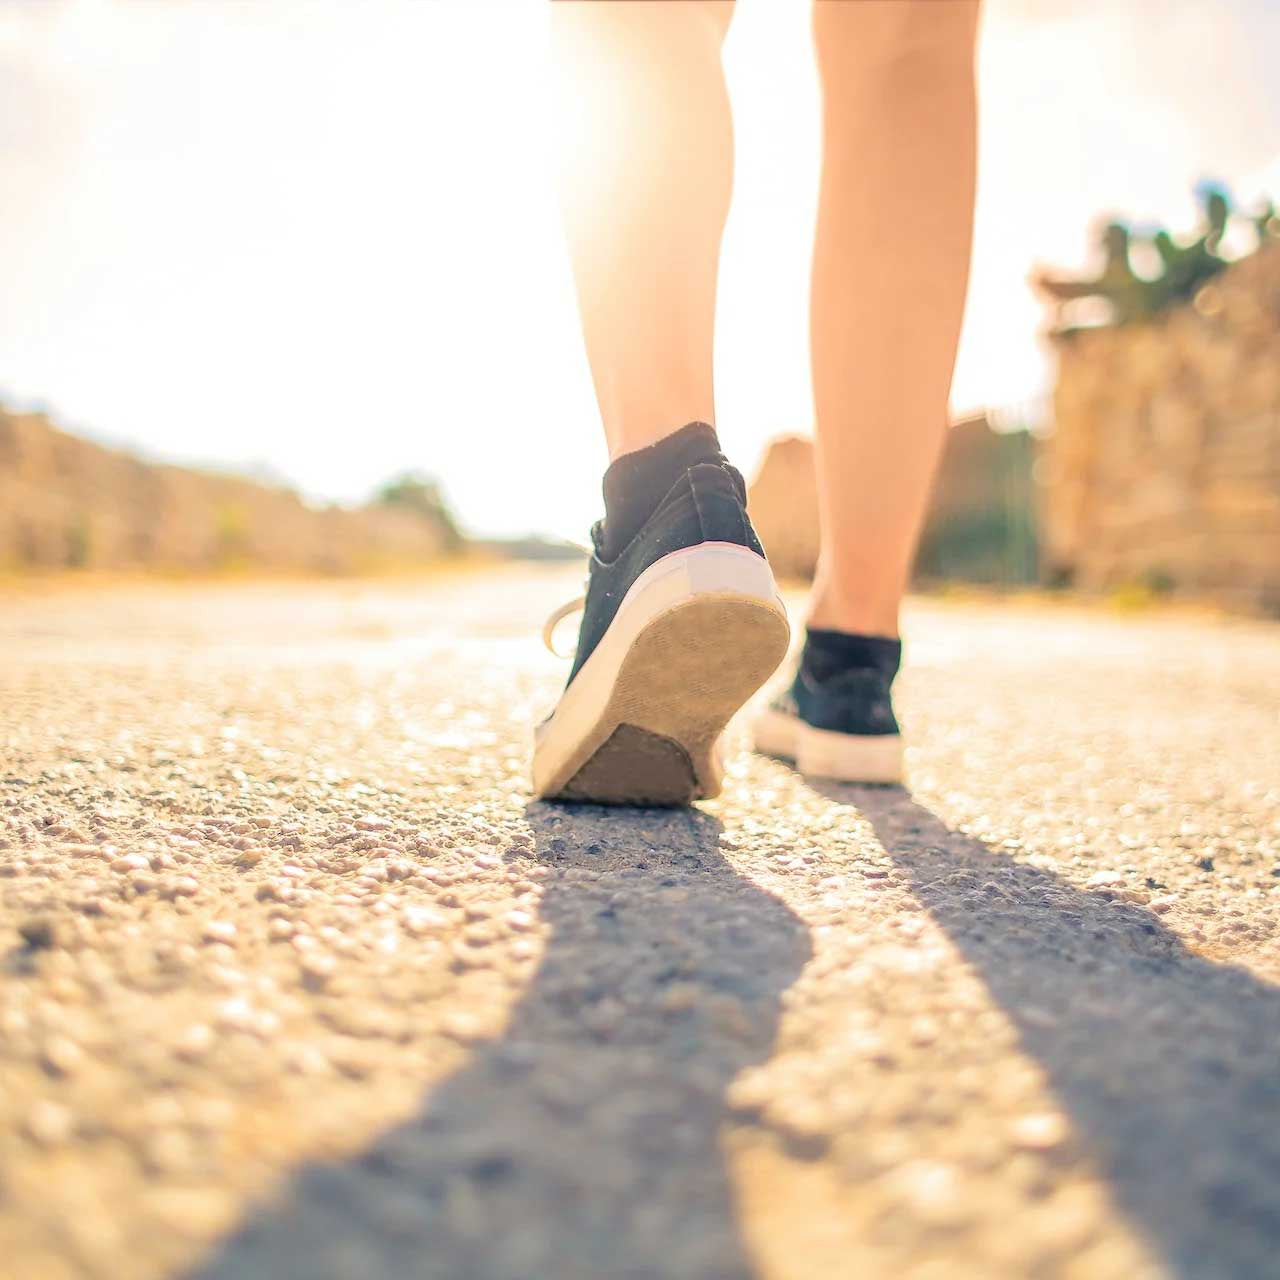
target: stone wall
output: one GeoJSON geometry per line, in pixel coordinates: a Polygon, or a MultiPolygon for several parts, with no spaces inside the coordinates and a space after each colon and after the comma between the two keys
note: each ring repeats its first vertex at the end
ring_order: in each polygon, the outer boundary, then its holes
{"type": "Polygon", "coordinates": [[[151,569],[197,571],[242,567],[284,571],[348,572],[421,562],[440,556],[446,544],[445,531],[425,516],[394,508],[312,508],[288,491],[238,477],[146,462],[124,452],[105,448],[56,429],[43,415],[0,412],[0,570],[71,568],[103,570],[151,569]]]}
{"type": "MultiPolygon", "coordinates": [[[[996,432],[983,415],[957,421],[949,429],[917,560],[917,580],[955,579],[1008,585],[1033,580],[1036,573],[1031,437],[1025,431],[996,432]]],[[[771,443],[749,488],[749,510],[777,575],[802,579],[811,578],[816,563],[819,537],[813,446],[809,438],[788,435],[771,443]]]]}
{"type": "Polygon", "coordinates": [[[1087,589],[1107,589],[1137,583],[1218,598],[1233,606],[1280,610],[1280,244],[1271,244],[1233,265],[1200,293],[1195,301],[1147,323],[1075,332],[1056,338],[1059,363],[1054,430],[1044,445],[1042,530],[1045,575],[1087,589]]]}

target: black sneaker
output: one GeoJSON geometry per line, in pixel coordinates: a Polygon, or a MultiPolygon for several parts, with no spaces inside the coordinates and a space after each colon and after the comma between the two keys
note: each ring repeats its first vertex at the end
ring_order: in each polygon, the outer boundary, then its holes
{"type": "Polygon", "coordinates": [[[616,804],[675,805],[716,795],[722,783],[717,741],[730,718],[767,680],[787,652],[790,627],[769,566],[745,510],[745,486],[740,473],[722,460],[698,462],[684,470],[637,533],[615,555],[609,549],[605,521],[592,528],[593,548],[585,598],[553,614],[547,630],[579,604],[585,611],[569,682],[553,713],[534,731],[533,790],[537,797],[616,804]]]}
{"type": "Polygon", "coordinates": [[[761,753],[793,760],[798,770],[806,775],[848,782],[890,784],[903,780],[903,743],[891,699],[891,686],[900,664],[901,646],[898,640],[810,630],[793,680],[758,714],[754,727],[755,748],[761,753]]]}

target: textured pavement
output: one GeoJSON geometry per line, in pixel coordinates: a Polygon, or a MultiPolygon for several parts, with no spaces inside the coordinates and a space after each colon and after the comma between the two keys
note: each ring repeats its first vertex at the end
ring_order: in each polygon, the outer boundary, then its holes
{"type": "Polygon", "coordinates": [[[13,1280],[77,1277],[632,1278],[1266,1277],[1280,1271],[1280,626],[1157,614],[1122,616],[1050,605],[914,603],[900,703],[910,738],[911,791],[812,785],[779,763],[734,753],[725,796],[694,811],[628,813],[530,804],[524,785],[527,724],[551,703],[564,670],[535,640],[543,615],[577,588],[577,573],[554,569],[409,583],[9,590],[0,599],[0,1273],[13,1280]]]}

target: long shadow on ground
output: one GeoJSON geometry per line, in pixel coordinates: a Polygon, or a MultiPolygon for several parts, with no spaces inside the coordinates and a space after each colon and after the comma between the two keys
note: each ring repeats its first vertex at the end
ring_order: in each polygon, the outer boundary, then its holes
{"type": "Polygon", "coordinates": [[[824,785],[818,791],[863,813],[924,907],[930,911],[1017,1027],[1024,1049],[1042,1065],[1088,1151],[1108,1177],[1117,1203],[1175,1274],[1198,1279],[1280,1276],[1280,990],[1235,967],[1211,962],[1193,953],[1148,910],[1079,890],[1056,875],[1014,860],[954,831],[901,791],[824,785]]]}
{"type": "Polygon", "coordinates": [[[551,869],[540,911],[550,931],[542,964],[499,1040],[481,1048],[462,1071],[432,1092],[421,1113],[346,1162],[309,1166],[296,1175],[283,1200],[261,1210],[198,1271],[204,1278],[358,1277],[362,1280],[432,1277],[465,1280],[686,1277],[733,1280],[753,1274],[739,1230],[719,1140],[727,1085],[743,1068],[768,1056],[775,1038],[780,998],[811,955],[807,930],[786,906],[733,871],[718,850],[720,824],[701,812],[655,812],[619,817],[594,808],[555,811],[534,804],[527,810],[539,860],[551,869]]]}

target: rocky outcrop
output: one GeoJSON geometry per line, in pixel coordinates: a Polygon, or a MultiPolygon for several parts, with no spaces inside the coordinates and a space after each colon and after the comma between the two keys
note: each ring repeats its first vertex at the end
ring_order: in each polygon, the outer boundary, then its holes
{"type": "MultiPolygon", "coordinates": [[[[917,560],[917,578],[1022,583],[1034,579],[1036,568],[1032,480],[1032,442],[1026,431],[995,432],[984,416],[962,419],[950,427],[917,560]]],[[[798,435],[772,441],[749,490],[749,509],[776,573],[783,578],[811,578],[818,555],[819,533],[812,440],[798,435]]]]}
{"type": "Polygon", "coordinates": [[[1144,324],[1079,331],[1059,338],[1054,430],[1046,444],[1042,527],[1047,575],[1091,590],[1138,583],[1216,597],[1244,608],[1280,609],[1280,245],[1271,244],[1233,265],[1200,291],[1195,301],[1144,324]]]}
{"type": "Polygon", "coordinates": [[[813,576],[819,548],[819,529],[816,485],[812,440],[793,434],[771,442],[749,487],[748,510],[776,575],[783,578],[807,579],[813,576]]]}
{"type": "Polygon", "coordinates": [[[425,515],[390,507],[345,508],[308,506],[294,493],[238,477],[143,461],[125,452],[105,448],[57,429],[42,415],[0,412],[0,569],[211,570],[240,567],[279,571],[347,572],[426,561],[441,555],[447,544],[447,532],[425,515]]]}

